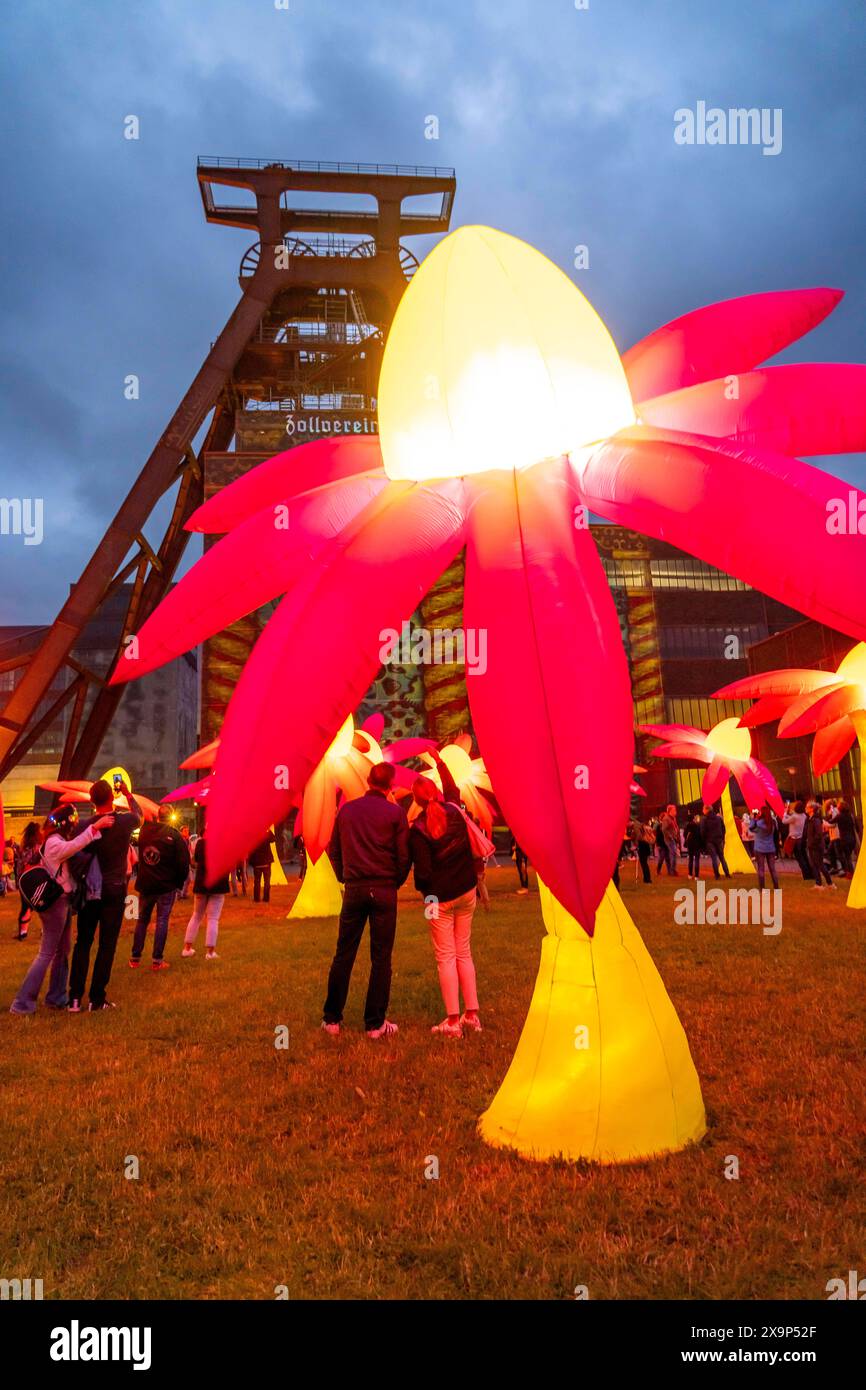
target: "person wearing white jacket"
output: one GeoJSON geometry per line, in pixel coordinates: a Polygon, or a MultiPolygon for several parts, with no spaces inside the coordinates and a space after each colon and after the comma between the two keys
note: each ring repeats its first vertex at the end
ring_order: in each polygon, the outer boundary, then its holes
{"type": "Polygon", "coordinates": [[[57,1009],[65,1008],[67,1000],[68,961],[71,930],[71,896],[76,887],[67,862],[85,846],[100,838],[100,830],[113,824],[113,816],[107,815],[97,818],[81,834],[73,835],[78,818],[75,806],[61,806],[49,816],[43,827],[42,859],[45,867],[63,890],[57,901],[41,915],[42,938],[38,954],[31,965],[9,1011],[22,1017],[36,1012],[39,993],[46,974],[50,970],[49,988],[45,1000],[47,1006],[57,1009]]]}

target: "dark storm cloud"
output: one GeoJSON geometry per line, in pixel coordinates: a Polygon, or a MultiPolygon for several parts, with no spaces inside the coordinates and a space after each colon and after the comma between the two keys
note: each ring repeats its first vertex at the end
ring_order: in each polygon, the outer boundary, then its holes
{"type": "MultiPolygon", "coordinates": [[[[806,284],[839,284],[849,295],[831,320],[788,354],[789,359],[863,359],[864,273],[862,11],[842,4],[743,0],[715,7],[684,0],[594,0],[584,12],[568,0],[400,0],[292,0],[287,13],[268,0],[172,0],[126,5],[109,0],[59,4],[47,1],[16,6],[4,16],[5,163],[2,225],[8,265],[2,300],[4,428],[1,492],[45,496],[46,542],[38,548],[7,537],[0,542],[0,622],[46,620],[84,564],[235,302],[237,264],[250,236],[204,224],[193,170],[197,153],[453,164],[459,173],[455,222],[484,221],[526,237],[570,271],[604,316],[621,347],[692,306],[741,293],[806,284]],[[673,141],[674,111],[698,103],[783,109],[783,150],[774,158],[753,147],[680,147],[673,141]],[[122,380],[130,372],[141,377],[141,400],[124,401],[122,380]],[[142,122],[139,141],[123,140],[122,119],[132,113],[142,122]],[[589,246],[590,268],[573,271],[574,246],[589,246]],[[438,117],[440,140],[424,139],[424,120],[438,117]]],[[[866,475],[860,459],[830,464],[862,484],[866,475]]]]}

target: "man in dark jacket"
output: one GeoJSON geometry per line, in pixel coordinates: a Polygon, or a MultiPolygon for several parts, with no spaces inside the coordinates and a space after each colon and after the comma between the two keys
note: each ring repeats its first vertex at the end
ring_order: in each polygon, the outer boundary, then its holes
{"type": "Polygon", "coordinates": [[[369,919],[371,967],[364,1013],[367,1036],[373,1039],[395,1035],[398,1026],[386,1019],[392,972],[391,961],[396,930],[397,890],[406,878],[410,867],[408,822],[405,812],[388,797],[395,773],[392,765],[381,762],[370,770],[366,796],[344,803],[339,812],[328,852],[338,880],[346,884],[336,950],[329,974],[328,992],[323,1011],[323,1030],[333,1035],[339,1034],[354,963],[365,926],[369,919]]]}
{"type": "Polygon", "coordinates": [[[93,940],[98,926],[99,943],[90,986],[90,1012],[115,1007],[106,1000],[106,990],[110,978],[117,942],[122,924],[127,892],[129,847],[132,835],[142,821],[140,810],[127,784],[120,782],[115,788],[102,778],[90,787],[90,795],[96,817],[114,815],[113,825],[103,830],[96,844],[96,856],[102,876],[101,897],[86,904],[87,911],[79,912],[76,942],[71,964],[69,986],[70,1010],[78,1013],[85,990],[93,940]],[[130,810],[117,809],[114,804],[115,796],[125,798],[130,810]]]}
{"type": "Polygon", "coordinates": [[[156,909],[156,925],[153,949],[152,970],[157,971],[169,968],[163,957],[172,909],[177,894],[186,883],[190,867],[189,849],[181,833],[172,826],[170,807],[160,806],[158,821],[145,824],[140,833],[138,846],[139,858],[136,880],[139,897],[138,916],[129,967],[137,968],[143,953],[147,932],[154,909],[156,909]]]}
{"type": "Polygon", "coordinates": [[[265,839],[258,844],[250,853],[248,857],[254,876],[254,902],[258,903],[261,899],[263,890],[263,899],[266,903],[270,901],[270,887],[273,858],[273,851],[272,847],[275,843],[275,836],[273,831],[269,831],[265,839]]]}
{"type": "Polygon", "coordinates": [[[713,806],[704,804],[703,809],[703,815],[700,823],[701,839],[711,861],[715,878],[719,880],[719,865],[721,864],[725,877],[730,878],[730,872],[725,859],[724,850],[726,835],[724,820],[716,811],[713,806]]]}

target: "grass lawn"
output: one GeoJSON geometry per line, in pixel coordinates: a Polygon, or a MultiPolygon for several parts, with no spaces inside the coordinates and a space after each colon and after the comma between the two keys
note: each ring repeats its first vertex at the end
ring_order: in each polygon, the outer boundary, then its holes
{"type": "Polygon", "coordinates": [[[128,971],[129,933],[121,936],[110,994],[120,1007],[100,1015],[39,1013],[23,1021],[6,1012],[36,946],[13,941],[17,894],[0,902],[0,1077],[2,1081],[0,1276],[43,1278],[46,1298],[272,1299],[283,1284],[292,1298],[570,1298],[579,1283],[595,1298],[826,1298],[826,1280],[865,1268],[863,1174],[865,1153],[863,915],[844,909],[844,891],[821,893],[785,877],[783,930],[774,938],[753,926],[675,926],[669,881],[637,886],[624,871],[623,895],[680,1013],[703,1086],[710,1133],[699,1146],[662,1160],[624,1167],[532,1163],[482,1144],[474,1128],[509,1064],[531,995],[543,932],[537,894],[517,898],[512,868],[489,871],[493,910],[477,914],[474,944],[486,1031],[459,1042],[430,1039],[441,1008],[429,939],[416,895],[403,891],[391,1012],[402,1028],[394,1044],[370,1044],[360,1028],[367,963],[362,945],[342,1040],[327,1039],[318,1026],[336,922],[284,920],[295,887],[277,889],[268,908],[230,899],[224,912],[217,963],[179,959],[188,903],[176,906],[164,974],[128,971]],[[739,1156],[740,1180],[724,1178],[726,1155],[739,1156]],[[426,1156],[439,1158],[439,1181],[424,1179],[426,1156]],[[288,1052],[273,1045],[280,1024],[291,1030],[288,1052]],[[123,1175],[130,1154],[141,1163],[137,1181],[123,1175]]]}

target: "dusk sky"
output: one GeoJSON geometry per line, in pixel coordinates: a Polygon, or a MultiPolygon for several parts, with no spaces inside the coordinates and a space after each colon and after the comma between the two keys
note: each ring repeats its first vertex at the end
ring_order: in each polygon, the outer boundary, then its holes
{"type": "MultiPolygon", "coordinates": [[[[452,225],[482,221],[528,239],[571,274],[605,319],[621,349],[665,321],[703,303],[756,291],[812,285],[837,285],[848,293],[835,315],[786,355],[786,360],[866,361],[862,327],[866,308],[863,83],[866,20],[862,6],[825,0],[734,0],[720,7],[688,0],[590,0],[587,11],[563,0],[291,0],[288,12],[268,0],[25,0],[4,10],[3,80],[5,117],[3,356],[4,430],[0,495],[44,497],[45,535],[41,546],[0,535],[0,623],[49,622],[138,473],[238,297],[237,266],[250,234],[205,224],[195,176],[197,154],[454,165],[459,183],[452,225]],[[756,146],[681,146],[674,141],[674,112],[703,100],[708,106],[782,109],[782,149],[773,157],[756,146]],[[129,372],[141,377],[141,400],[125,401],[122,382],[129,372]],[[589,246],[589,269],[572,267],[576,244],[589,246]],[[126,116],[139,117],[140,139],[124,139],[126,116]],[[438,117],[440,139],[425,140],[425,118],[438,117]]],[[[826,465],[864,486],[866,461],[842,457],[826,465]]]]}

